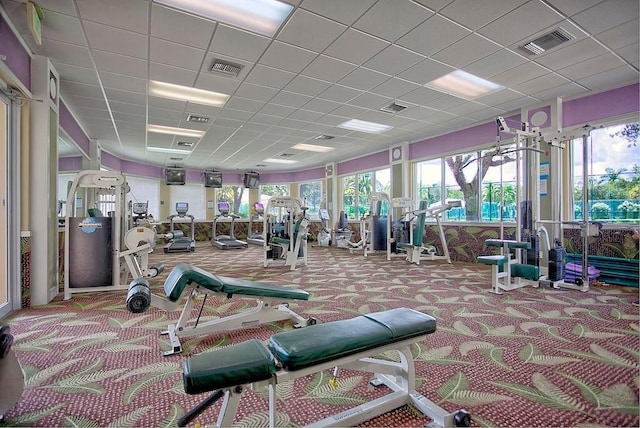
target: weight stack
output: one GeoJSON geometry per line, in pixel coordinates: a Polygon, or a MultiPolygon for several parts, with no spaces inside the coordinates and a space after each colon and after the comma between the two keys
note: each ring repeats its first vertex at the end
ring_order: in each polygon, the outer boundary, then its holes
{"type": "Polygon", "coordinates": [[[554,281],[558,281],[564,279],[565,273],[565,266],[566,252],[563,247],[556,247],[558,248],[551,249],[548,253],[549,264],[548,269],[548,276],[549,280],[554,281]]]}

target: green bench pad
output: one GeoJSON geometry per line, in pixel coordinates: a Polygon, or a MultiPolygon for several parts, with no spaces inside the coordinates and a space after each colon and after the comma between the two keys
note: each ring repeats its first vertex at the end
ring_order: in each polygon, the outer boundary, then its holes
{"type": "Polygon", "coordinates": [[[415,246],[413,244],[409,243],[397,242],[396,245],[399,248],[409,248],[413,249],[415,246]]]}
{"type": "Polygon", "coordinates": [[[290,370],[295,370],[343,357],[413,337],[433,333],[436,329],[436,320],[431,316],[406,308],[400,308],[359,316],[355,318],[310,326],[297,330],[292,330],[275,334],[270,338],[269,348],[274,356],[286,367],[290,370]]]}
{"type": "Polygon", "coordinates": [[[503,247],[506,243],[509,249],[521,248],[522,249],[531,249],[531,242],[524,242],[512,240],[487,239],[485,242],[485,246],[503,247]]]}
{"type": "Polygon", "coordinates": [[[274,236],[271,240],[271,242],[278,244],[284,245],[288,245],[290,244],[290,240],[285,238],[275,237],[274,236]]]}
{"type": "Polygon", "coordinates": [[[308,292],[302,290],[235,278],[214,275],[202,269],[190,264],[180,263],[173,268],[165,282],[164,287],[166,297],[173,302],[177,302],[181,297],[186,287],[193,282],[209,290],[230,295],[242,295],[268,297],[295,300],[308,300],[310,296],[308,292]]]}
{"type": "Polygon", "coordinates": [[[183,383],[185,391],[189,394],[197,394],[218,389],[269,379],[276,371],[275,361],[273,356],[263,344],[258,339],[253,339],[221,349],[191,357],[184,362],[183,383]]]}
{"type": "Polygon", "coordinates": [[[477,257],[477,262],[482,264],[495,265],[502,265],[507,262],[507,257],[502,255],[489,255],[485,256],[481,256],[477,257]]]}

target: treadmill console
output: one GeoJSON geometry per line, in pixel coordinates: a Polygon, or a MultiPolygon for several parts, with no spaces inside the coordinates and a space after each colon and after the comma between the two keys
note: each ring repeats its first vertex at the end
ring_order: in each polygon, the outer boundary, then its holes
{"type": "Polygon", "coordinates": [[[178,216],[182,217],[186,215],[188,211],[189,205],[187,202],[177,202],[176,205],[176,211],[178,215],[178,216]]]}
{"type": "Polygon", "coordinates": [[[221,216],[226,216],[228,215],[230,211],[230,207],[228,202],[219,202],[218,205],[218,210],[221,216]]]}
{"type": "Polygon", "coordinates": [[[320,209],[319,212],[319,218],[322,220],[328,220],[330,219],[329,214],[327,209],[320,209]]]}

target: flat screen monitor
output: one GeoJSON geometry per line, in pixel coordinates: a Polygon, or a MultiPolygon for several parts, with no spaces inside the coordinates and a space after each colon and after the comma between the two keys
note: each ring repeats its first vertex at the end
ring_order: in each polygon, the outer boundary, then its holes
{"type": "Polygon", "coordinates": [[[260,184],[260,177],[259,173],[255,172],[248,172],[244,174],[243,184],[245,188],[254,189],[258,189],[260,184]]]}
{"type": "Polygon", "coordinates": [[[210,188],[222,188],[222,172],[210,171],[206,171],[205,174],[205,187],[210,188]]]}
{"type": "Polygon", "coordinates": [[[166,168],[165,171],[165,181],[167,185],[185,185],[186,177],[186,170],[183,168],[166,168]]]}

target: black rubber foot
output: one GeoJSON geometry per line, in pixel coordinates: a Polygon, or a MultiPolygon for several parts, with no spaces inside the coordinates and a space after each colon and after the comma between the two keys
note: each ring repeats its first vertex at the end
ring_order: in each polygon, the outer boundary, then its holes
{"type": "Polygon", "coordinates": [[[465,410],[461,409],[454,414],[454,422],[456,427],[470,427],[471,425],[471,417],[469,413],[465,410]]]}

